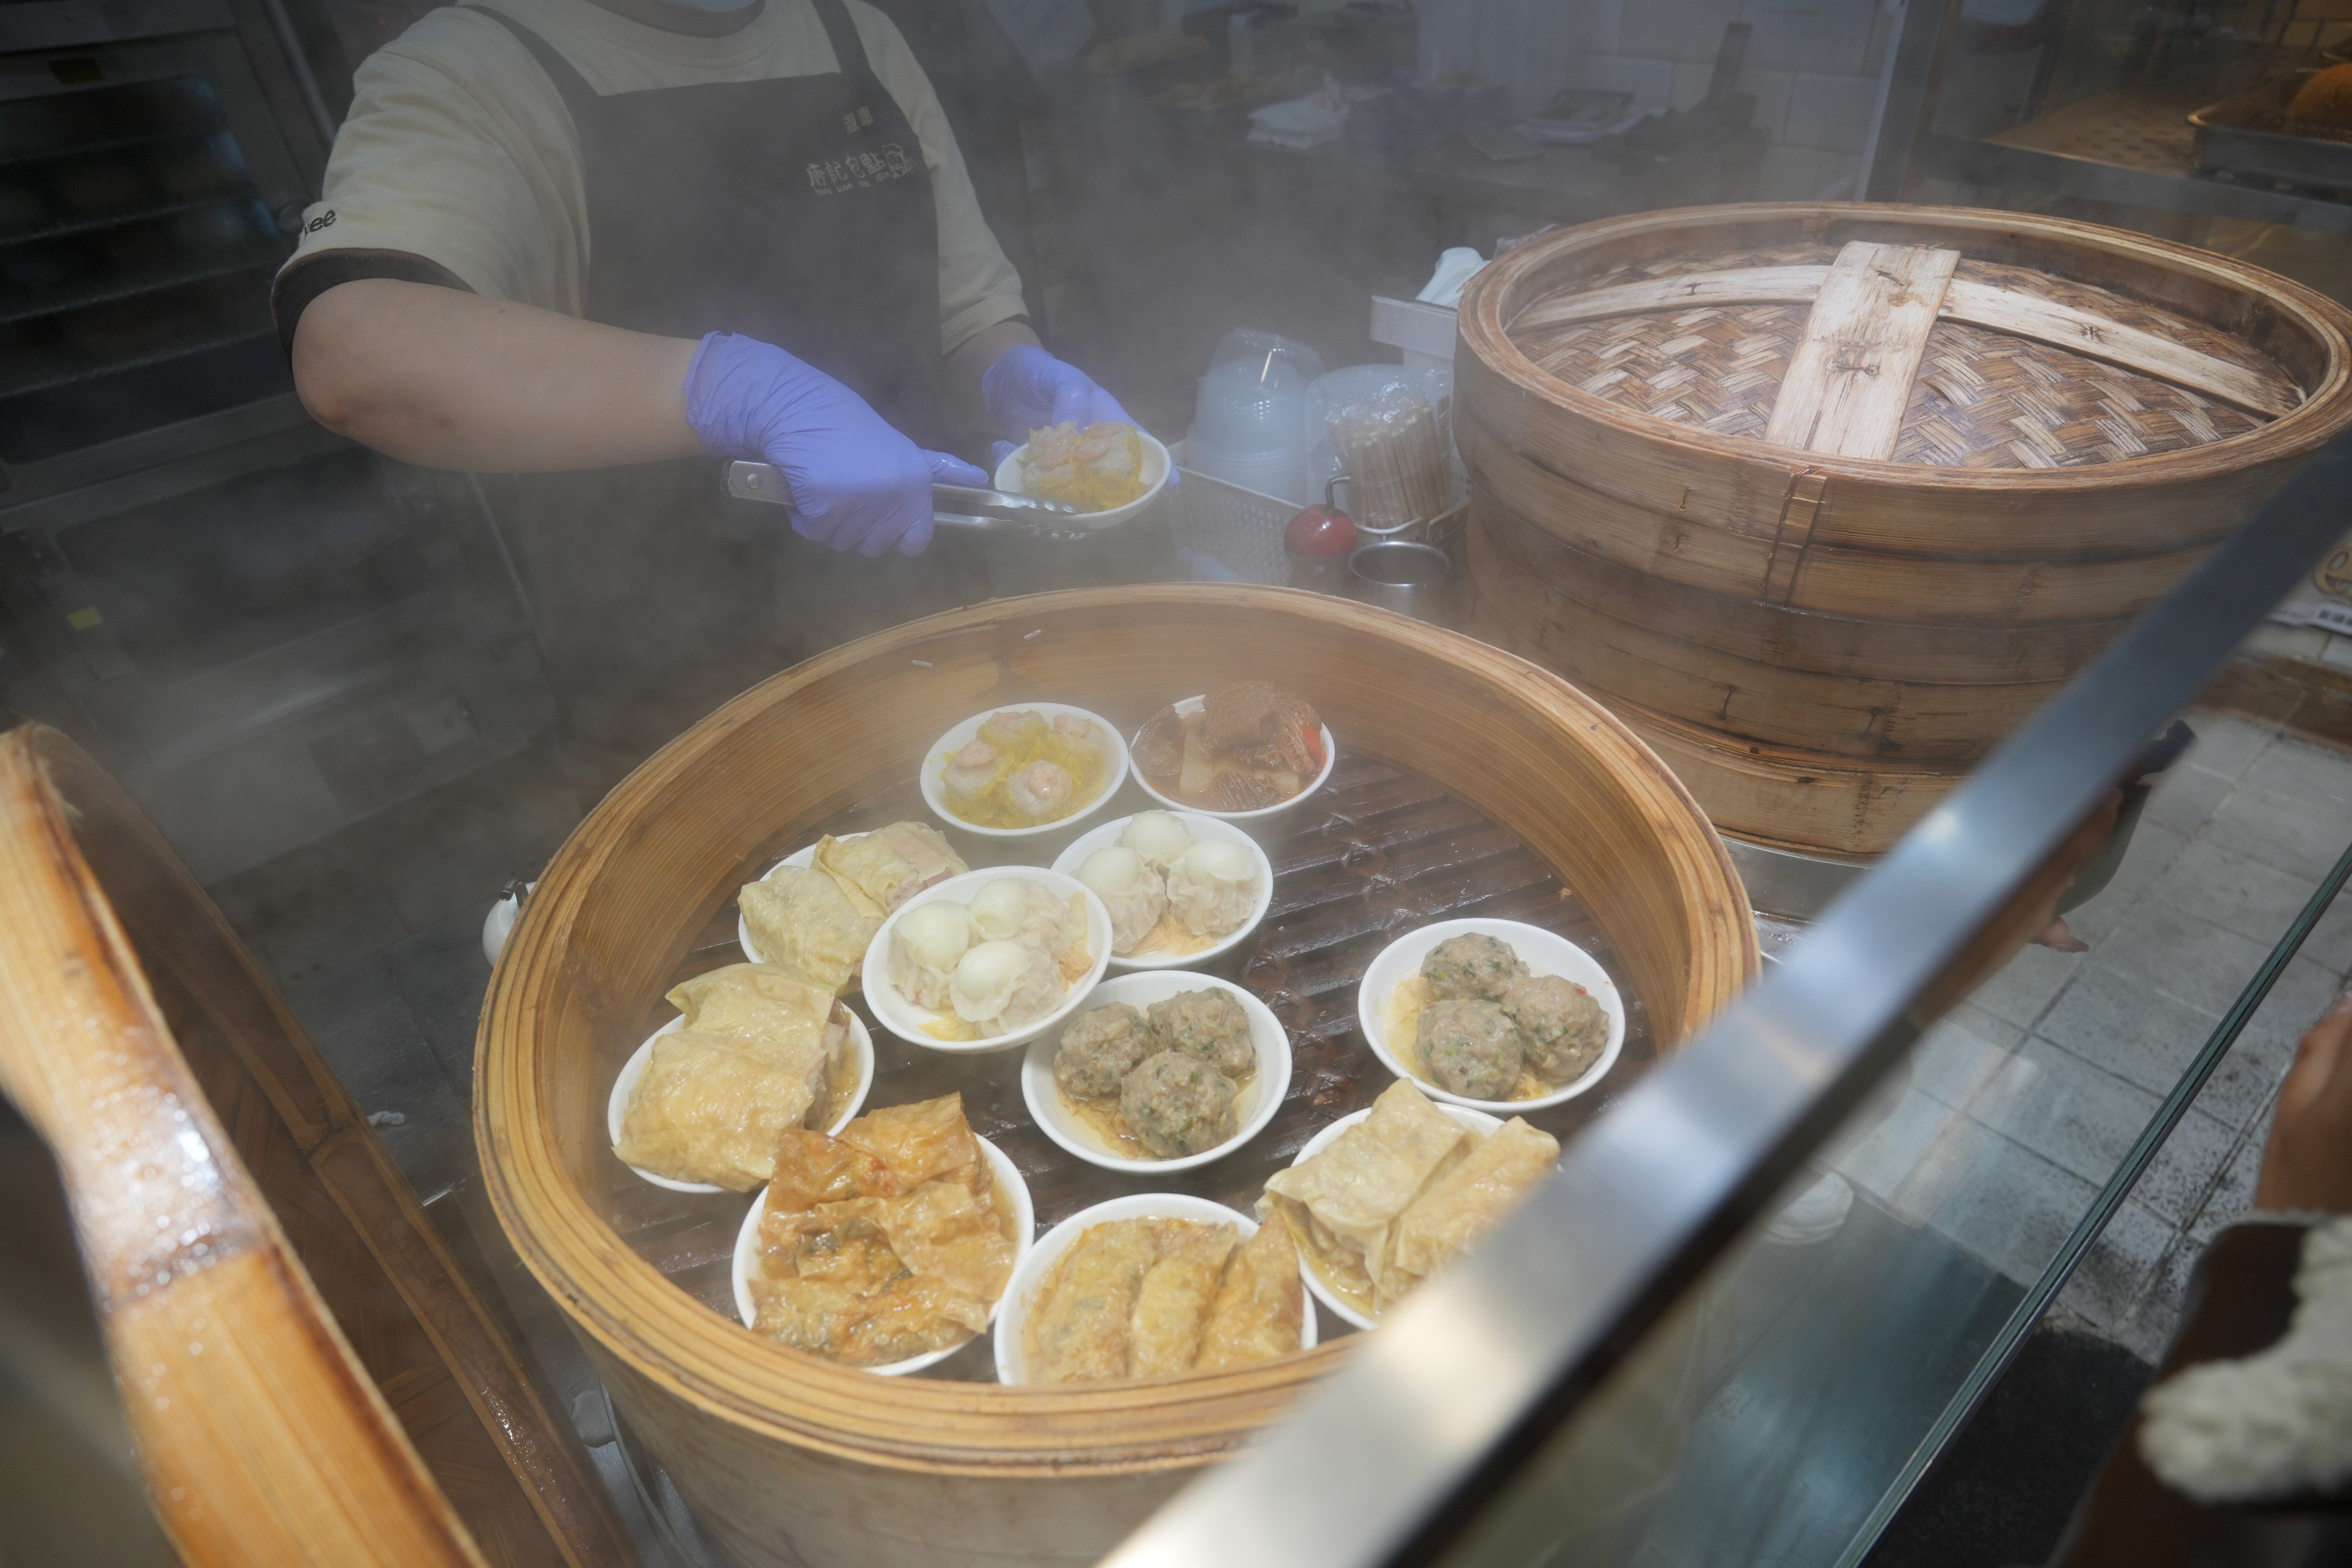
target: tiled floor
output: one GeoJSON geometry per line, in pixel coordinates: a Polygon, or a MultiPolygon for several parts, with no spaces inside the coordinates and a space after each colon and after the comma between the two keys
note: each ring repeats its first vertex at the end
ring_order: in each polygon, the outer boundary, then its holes
{"type": "MultiPolygon", "coordinates": [[[[2035,1278],[2127,1152],[2168,1091],[2352,837],[2352,755],[2215,714],[2193,718],[2200,742],[2157,792],[2115,882],[2069,920],[2092,950],[2077,956],[2031,947],[1931,1031],[1897,1083],[1849,1135],[1838,1168],[1904,1215],[1945,1232],[2022,1283],[2035,1278]]],[[[2060,1310],[2152,1361],[2173,1326],[2189,1266],[2212,1233],[2248,1209],[2273,1097],[2300,1035],[2334,1000],[2352,969],[2352,897],[2331,909],[2198,1097],[2060,1299],[2060,1310]]]]}

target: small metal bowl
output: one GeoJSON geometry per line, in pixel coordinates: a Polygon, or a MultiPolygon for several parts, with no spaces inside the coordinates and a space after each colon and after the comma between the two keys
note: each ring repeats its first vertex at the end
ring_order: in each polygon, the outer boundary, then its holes
{"type": "Polygon", "coordinates": [[[1389,540],[1360,545],[1349,554],[1348,593],[1350,597],[1436,625],[1450,626],[1454,618],[1455,588],[1452,559],[1444,551],[1425,543],[1389,540]]]}

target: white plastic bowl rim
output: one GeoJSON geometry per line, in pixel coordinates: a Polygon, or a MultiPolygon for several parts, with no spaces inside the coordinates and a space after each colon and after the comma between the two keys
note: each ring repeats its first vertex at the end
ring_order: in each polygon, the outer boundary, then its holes
{"type": "MultiPolygon", "coordinates": [[[[1111,510],[1053,517],[1052,527],[1097,531],[1119,525],[1140,514],[1166,489],[1176,466],[1168,447],[1147,431],[1138,430],[1142,446],[1142,472],[1148,485],[1143,496],[1111,510]]],[[[1002,459],[992,479],[995,489],[1008,493],[1022,494],[1028,447],[1025,441],[1002,459]]]]}
{"type": "Polygon", "coordinates": [[[945,732],[926,752],[919,771],[919,785],[927,806],[940,819],[955,828],[980,837],[1010,840],[1032,839],[1069,830],[1098,812],[1119,790],[1129,772],[1129,758],[1125,738],[1110,721],[1089,710],[1071,705],[1047,701],[1008,702],[969,716],[945,732]],[[1074,716],[1091,721],[1106,737],[1112,764],[1096,798],[1070,814],[1049,822],[1016,828],[988,827],[969,822],[948,806],[941,775],[950,756],[975,739],[981,725],[996,712],[1037,712],[1050,721],[1056,716],[1074,716]]]}
{"type": "Polygon", "coordinates": [[[1059,1038],[1041,1036],[1031,1043],[1021,1068],[1021,1089],[1033,1119],[1054,1142],[1079,1158],[1102,1168],[1135,1174],[1181,1172],[1213,1163],[1241,1149],[1266,1127],[1286,1096],[1295,1066],[1287,1033],[1265,1004],[1240,986],[1215,976],[1170,969],[1153,969],[1114,977],[1097,985],[1073,1016],[1122,1002],[1141,1011],[1153,1003],[1190,990],[1218,989],[1235,996],[1248,1017],[1256,1060],[1256,1074],[1240,1089],[1234,1133],[1207,1152],[1168,1159],[1135,1159],[1114,1153],[1097,1143],[1090,1129],[1067,1110],[1052,1068],[1059,1038]]]}
{"type": "MultiPolygon", "coordinates": [[[[1323,1279],[1318,1270],[1302,1250],[1300,1257],[1301,1275],[1311,1295],[1337,1316],[1361,1331],[1377,1327],[1378,1317],[1361,1311],[1346,1302],[1323,1279]]],[[[1367,1120],[1371,1110],[1369,1107],[1336,1120],[1311,1138],[1291,1163],[1294,1167],[1318,1154],[1345,1131],[1367,1120]]],[[[1462,1126],[1490,1136],[1503,1125],[1501,1119],[1471,1108],[1440,1102],[1438,1108],[1462,1126]]]]}
{"type": "MultiPolygon", "coordinates": [[[[1151,784],[1139,769],[1133,770],[1135,782],[1150,798],[1175,813],[1204,816],[1228,822],[1244,822],[1273,818],[1291,810],[1318,793],[1326,784],[1336,763],[1336,741],[1327,721],[1320,724],[1325,757],[1321,769],[1297,795],[1272,805],[1244,811],[1217,812],[1163,795],[1151,784]]],[[[1205,705],[1205,693],[1176,700],[1171,705],[1180,715],[1200,712],[1205,705]]]]}
{"type": "Polygon", "coordinates": [[[950,1054],[989,1054],[1025,1045],[1068,1017],[1107,973],[1111,931],[1108,912],[1098,897],[1073,878],[1043,868],[995,866],[943,879],[912,896],[886,920],[871,942],[863,963],[863,987],[867,1005],[886,1029],[911,1045],[950,1054]],[[1005,877],[1040,881],[1065,900],[1082,894],[1088,917],[1087,942],[1094,961],[1087,973],[1068,985],[1062,1005],[1034,1022],[975,1041],[943,1040],[924,1032],[921,1025],[942,1016],[908,1001],[889,976],[888,956],[896,925],[909,910],[942,900],[967,903],[983,884],[1005,877]]]}
{"type": "MultiPolygon", "coordinates": [[[[1113,954],[1108,967],[1116,973],[1196,966],[1234,949],[1253,933],[1271,908],[1274,871],[1266,853],[1246,831],[1231,821],[1188,809],[1174,809],[1171,813],[1180,819],[1195,842],[1207,839],[1236,843],[1249,848],[1256,866],[1260,885],[1257,900],[1244,921],[1209,947],[1185,954],[1153,949],[1136,955],[1113,954]]],[[[1118,847],[1120,836],[1137,814],[1131,814],[1088,830],[1056,856],[1052,869],[1075,879],[1085,861],[1097,850],[1118,847]]]]}
{"type": "MultiPolygon", "coordinates": [[[[608,1096],[608,1142],[616,1150],[622,1135],[627,1104],[648,1066],[654,1044],[661,1036],[677,1032],[684,1026],[682,1015],[667,1021],[646,1039],[623,1066],[608,1096]]],[[[869,1030],[854,1010],[843,1008],[848,1018],[847,1047],[860,1067],[853,1091],[826,1131],[835,1133],[858,1114],[873,1087],[877,1057],[869,1030]]],[[[626,1167],[644,1181],[670,1191],[692,1194],[710,1194],[728,1190],[713,1184],[691,1183],[663,1177],[633,1165],[626,1167]]]]}
{"type": "Polygon", "coordinates": [[[1589,1091],[1604,1078],[1619,1058],[1626,1030],[1626,1012],[1619,989],[1598,962],[1576,944],[1552,931],[1523,922],[1483,918],[1467,918],[1438,922],[1405,933],[1378,954],[1367,968],[1358,992],[1359,1026],[1377,1058],[1399,1077],[1411,1079],[1434,1100],[1509,1116],[1558,1105],[1589,1091]],[[1608,1040],[1599,1058],[1578,1078],[1543,1096],[1518,1100],[1489,1100],[1452,1093],[1408,1067],[1399,1048],[1387,1039],[1381,1005],[1394,987],[1417,970],[1431,949],[1450,937],[1472,933],[1490,935],[1509,944],[1535,973],[1559,975],[1585,989],[1601,1005],[1611,1023],[1608,1040]]]}
{"type": "MultiPolygon", "coordinates": [[[[1206,1199],[1183,1194],[1134,1194],[1097,1204],[1066,1218],[1047,1231],[1013,1273],[995,1324],[993,1348],[999,1382],[1007,1385],[1023,1382],[1026,1365],[1021,1334],[1033,1297],[1055,1260],[1090,1226],[1122,1219],[1166,1218],[1235,1224],[1244,1242],[1257,1233],[1258,1220],[1206,1199]]],[[[1313,1299],[1304,1301],[1299,1350],[1312,1349],[1318,1341],[1318,1326],[1313,1299]]],[[[1304,1272],[1302,1277],[1311,1283],[1312,1274],[1304,1272]]]]}
{"type": "MultiPolygon", "coordinates": [[[[1000,1191],[1010,1194],[1014,1210],[1015,1243],[1014,1272],[1008,1276],[1007,1289],[991,1308],[992,1323],[1010,1291],[1019,1268],[1035,1244],[1035,1215],[1031,1194],[1016,1165],[985,1137],[973,1134],[991,1167],[1000,1191]]],[[[732,1289],[740,1318],[748,1330],[756,1324],[756,1310],[751,1296],[750,1282],[759,1257],[758,1233],[768,1191],[763,1187],[753,1200],[739,1229],[731,1263],[732,1289]]],[[[921,1371],[960,1352],[969,1342],[887,1364],[856,1369],[879,1376],[900,1376],[921,1371]]]]}

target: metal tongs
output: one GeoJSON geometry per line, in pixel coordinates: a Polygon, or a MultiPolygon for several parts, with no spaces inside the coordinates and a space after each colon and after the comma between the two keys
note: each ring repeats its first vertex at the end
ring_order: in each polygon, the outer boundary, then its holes
{"type": "MultiPolygon", "coordinates": [[[[988,532],[1016,533],[1052,540],[1076,540],[1090,536],[1090,530],[1053,527],[1050,519],[1081,515],[1080,507],[995,489],[936,483],[933,488],[935,522],[938,526],[988,532]]],[[[778,468],[760,461],[735,460],[726,466],[726,490],[731,497],[779,505],[790,504],[789,482],[778,468]]]]}

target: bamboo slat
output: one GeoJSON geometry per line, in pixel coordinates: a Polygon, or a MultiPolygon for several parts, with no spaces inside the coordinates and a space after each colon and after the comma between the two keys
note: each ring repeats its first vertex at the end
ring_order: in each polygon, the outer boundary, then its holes
{"type": "Polygon", "coordinates": [[[1451,793],[1515,837],[1584,897],[1644,1003],[1658,1045],[1670,1047],[1743,985],[1756,964],[1752,924],[1729,859],[1671,773],[1605,711],[1538,668],[1463,637],[1351,604],[1276,589],[1174,585],[1035,595],[931,617],[835,650],[778,676],[713,714],[641,767],[602,804],[550,866],[494,977],[477,1057],[477,1131],[488,1193],[521,1257],[572,1320],[624,1411],[719,1536],[740,1552],[824,1567],[1092,1562],[1195,1466],[1227,1453],[1276,1416],[1345,1350],[1339,1345],[1247,1370],[1097,1388],[1005,1388],[919,1378],[878,1380],[761,1341],[673,1285],[608,1224],[603,1096],[649,1004],[761,849],[906,778],[925,746],[950,723],[984,706],[1055,698],[1132,725],[1167,700],[1252,675],[1279,680],[1308,697],[1350,752],[1391,762],[1451,793]]]}
{"type": "Polygon", "coordinates": [[[0,1082],[58,1157],[105,1335],[160,1521],[180,1559],[191,1564],[625,1564],[633,1554],[507,1343],[361,1117],[200,889],[126,795],[54,731],[26,725],[0,737],[0,1082]]]}
{"type": "Polygon", "coordinates": [[[1776,445],[1814,452],[1881,459],[1891,457],[1903,426],[1912,385],[1959,253],[1954,250],[1851,241],[1828,270],[1781,381],[1764,438],[1776,445]]]}

